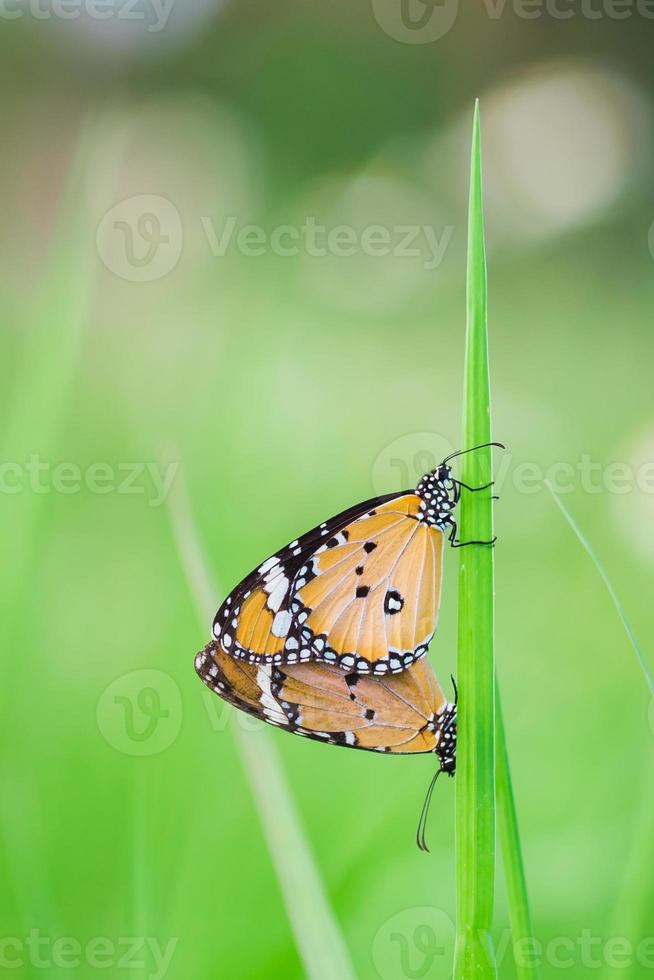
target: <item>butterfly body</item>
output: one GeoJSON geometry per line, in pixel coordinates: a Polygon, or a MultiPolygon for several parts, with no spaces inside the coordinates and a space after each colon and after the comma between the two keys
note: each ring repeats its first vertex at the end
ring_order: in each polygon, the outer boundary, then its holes
{"type": "Polygon", "coordinates": [[[292,542],[265,561],[235,588],[219,609],[213,624],[213,636],[228,655],[251,663],[286,664],[309,662],[333,663],[345,670],[381,675],[401,672],[424,655],[435,630],[440,600],[445,532],[453,542],[457,527],[452,513],[461,493],[448,465],[443,464],[424,476],[415,489],[371,499],[340,514],[292,542]]]}

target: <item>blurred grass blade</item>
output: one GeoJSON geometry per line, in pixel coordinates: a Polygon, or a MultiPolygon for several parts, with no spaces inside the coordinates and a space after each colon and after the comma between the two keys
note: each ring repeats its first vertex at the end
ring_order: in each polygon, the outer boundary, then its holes
{"type": "MultiPolygon", "coordinates": [[[[651,918],[651,873],[646,870],[654,867],[654,824],[652,817],[654,810],[654,756],[650,748],[645,761],[639,801],[632,831],[628,836],[629,849],[624,861],[620,881],[615,892],[613,910],[606,935],[610,937],[623,937],[637,948],[641,942],[651,944],[650,932],[644,932],[652,926],[645,926],[651,918]]],[[[620,969],[620,976],[625,979],[642,975],[633,959],[631,963],[620,969]]],[[[616,969],[607,963],[601,975],[608,980],[616,976],[616,969]]]]}
{"type": "Polygon", "coordinates": [[[633,648],[650,691],[650,695],[654,697],[654,682],[644,655],[631,624],[606,572],[590,543],[577,524],[566,506],[546,479],[545,484],[554,500],[582,545],[589,555],[595,566],[607,589],[624,627],[633,648]]]}
{"type": "MultiPolygon", "coordinates": [[[[458,642],[458,671],[459,695],[456,809],[457,929],[453,980],[483,980],[497,976],[491,935],[495,869],[495,674],[494,647],[493,548],[473,545],[460,550],[458,642]]],[[[486,277],[481,172],[479,108],[476,103],[473,123],[468,230],[467,312],[462,450],[491,441],[486,294],[486,277]]],[[[460,508],[459,540],[489,540],[494,537],[491,492],[471,493],[463,490],[460,508]]],[[[462,480],[470,486],[480,486],[492,481],[492,463],[490,447],[461,456],[462,480]]]]}
{"type": "MultiPolygon", "coordinates": [[[[272,863],[275,869],[305,974],[311,980],[354,980],[355,974],[344,940],[330,906],[282,769],[275,746],[266,731],[253,733],[232,726],[244,766],[257,806],[272,863]]],[[[175,487],[169,498],[170,513],[174,535],[191,592],[195,600],[199,617],[203,623],[210,623],[217,606],[218,591],[212,582],[192,518],[187,496],[179,474],[175,487]]],[[[189,671],[193,670],[193,650],[189,655],[189,671]]]]}
{"type": "Polygon", "coordinates": [[[508,898],[508,903],[517,980],[539,980],[540,971],[533,943],[534,937],[530,913],[517,816],[513,792],[499,688],[496,683],[496,766],[498,827],[508,898]],[[521,954],[515,957],[517,950],[521,954]]]}
{"type": "MultiPolygon", "coordinates": [[[[49,248],[47,264],[41,282],[37,284],[34,305],[26,317],[24,350],[2,425],[2,460],[21,465],[37,454],[49,463],[56,457],[60,429],[77,367],[79,351],[91,304],[94,282],[93,269],[96,256],[89,243],[93,241],[83,189],[84,179],[96,132],[95,120],[88,118],[81,128],[59,202],[55,228],[49,248]]],[[[5,567],[10,572],[5,577],[2,602],[6,617],[20,616],[16,604],[30,567],[36,545],[37,527],[47,499],[38,492],[25,492],[5,500],[0,525],[5,567]]]]}
{"type": "MultiPolygon", "coordinates": [[[[622,881],[616,892],[614,908],[608,933],[609,937],[625,937],[637,945],[649,910],[651,883],[649,875],[643,875],[643,868],[651,867],[654,860],[654,828],[652,824],[652,813],[654,809],[654,762],[650,751],[645,762],[645,773],[634,831],[630,836],[630,848],[623,865],[622,881]]],[[[642,649],[622,604],[605,570],[590,543],[579,527],[566,506],[546,479],[545,484],[551,495],[580,542],[590,557],[607,589],[632,646],[649,689],[650,696],[654,697],[654,683],[642,649]]],[[[625,979],[635,974],[631,967],[621,971],[625,979]]],[[[616,972],[607,966],[602,974],[608,979],[616,972]]]]}

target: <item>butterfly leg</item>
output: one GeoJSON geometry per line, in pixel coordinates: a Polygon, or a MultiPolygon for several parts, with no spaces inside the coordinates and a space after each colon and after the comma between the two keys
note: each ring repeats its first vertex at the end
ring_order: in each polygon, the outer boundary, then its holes
{"type": "MultiPolygon", "coordinates": [[[[461,489],[464,488],[471,492],[477,492],[491,488],[494,484],[495,480],[480,487],[472,487],[457,480],[453,480],[454,488],[454,502],[456,503],[460,500],[461,494],[461,489]]],[[[500,499],[498,495],[492,495],[491,499],[496,500],[500,499]]]]}
{"type": "Polygon", "coordinates": [[[489,488],[493,486],[495,481],[492,481],[484,485],[477,487],[472,487],[458,480],[454,481],[458,486],[466,489],[471,492],[477,492],[482,491],[489,488]]]}
{"type": "Polygon", "coordinates": [[[453,523],[451,532],[449,538],[450,543],[453,548],[457,548],[475,544],[477,545],[494,546],[497,539],[496,535],[491,541],[474,540],[463,542],[456,541],[457,525],[453,523]]]}
{"type": "MultiPolygon", "coordinates": [[[[461,488],[464,488],[470,492],[477,492],[491,488],[494,484],[495,480],[480,487],[472,487],[460,481],[456,480],[454,481],[456,488],[456,499],[457,501],[460,497],[461,488]]],[[[499,500],[499,495],[492,495],[490,499],[499,500]]]]}

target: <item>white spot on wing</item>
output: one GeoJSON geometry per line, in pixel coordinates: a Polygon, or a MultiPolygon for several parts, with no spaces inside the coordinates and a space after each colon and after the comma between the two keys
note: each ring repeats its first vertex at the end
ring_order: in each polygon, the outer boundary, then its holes
{"type": "Polygon", "coordinates": [[[267,601],[267,605],[270,610],[274,612],[278,611],[285,596],[288,589],[289,583],[288,579],[282,575],[271,590],[267,601]]]}
{"type": "Polygon", "coordinates": [[[270,668],[266,666],[262,666],[257,671],[256,679],[261,691],[259,700],[262,706],[263,712],[267,720],[279,722],[283,724],[287,723],[286,717],[281,710],[271,690],[271,673],[270,668]]]}
{"type": "Polygon", "coordinates": [[[273,620],[272,628],[271,629],[274,636],[279,637],[285,637],[288,632],[292,619],[291,613],[287,610],[277,612],[273,620]]]}

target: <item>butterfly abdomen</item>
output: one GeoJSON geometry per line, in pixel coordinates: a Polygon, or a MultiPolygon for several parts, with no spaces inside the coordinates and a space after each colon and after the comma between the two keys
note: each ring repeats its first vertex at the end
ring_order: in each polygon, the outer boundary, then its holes
{"type": "Polygon", "coordinates": [[[439,736],[435,751],[440,760],[441,770],[449,775],[454,776],[456,768],[457,712],[457,705],[448,703],[438,719],[439,736]]]}

